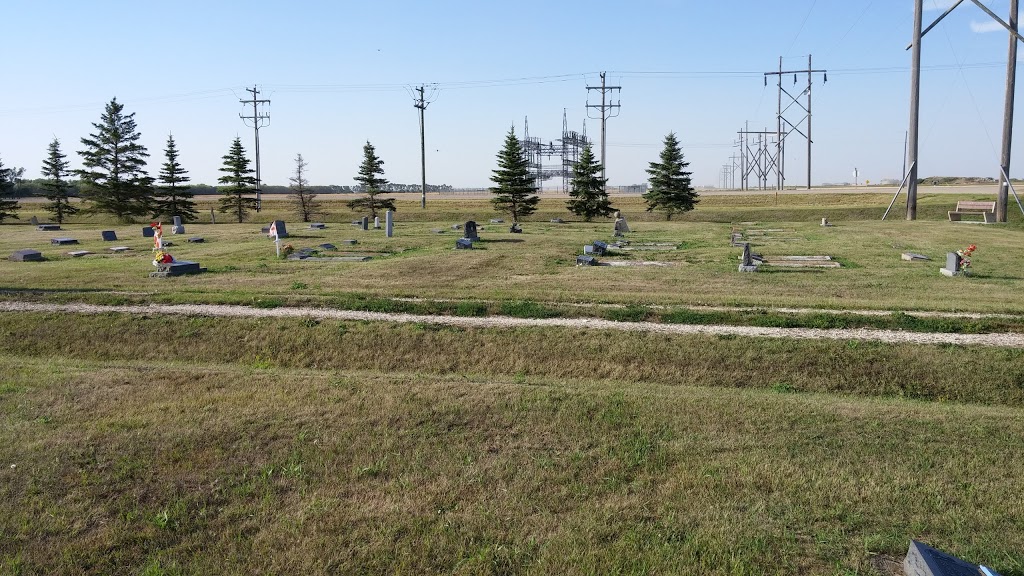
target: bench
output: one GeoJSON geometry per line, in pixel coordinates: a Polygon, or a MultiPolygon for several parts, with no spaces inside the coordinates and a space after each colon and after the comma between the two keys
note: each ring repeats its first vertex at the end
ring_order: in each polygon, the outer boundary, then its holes
{"type": "Polygon", "coordinates": [[[961,221],[961,216],[965,214],[976,215],[982,216],[984,223],[995,223],[995,212],[996,202],[974,201],[958,201],[955,210],[948,212],[948,217],[950,221],[961,221]]]}

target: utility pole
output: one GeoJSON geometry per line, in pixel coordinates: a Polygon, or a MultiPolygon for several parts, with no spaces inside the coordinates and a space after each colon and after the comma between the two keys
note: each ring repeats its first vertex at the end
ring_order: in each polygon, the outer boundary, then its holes
{"type": "Polygon", "coordinates": [[[777,88],[778,92],[777,109],[776,154],[778,158],[777,185],[778,189],[782,189],[785,182],[784,168],[785,162],[784,152],[786,136],[795,131],[807,140],[807,189],[811,190],[812,146],[813,141],[811,129],[812,111],[812,101],[811,97],[813,74],[820,72],[823,76],[823,81],[827,83],[827,70],[821,69],[813,69],[812,62],[812,56],[808,54],[808,61],[806,70],[782,70],[783,58],[779,58],[779,70],[764,73],[765,87],[769,76],[777,76],[777,88]],[[794,95],[782,87],[782,80],[783,75],[793,74],[794,85],[797,81],[797,74],[807,73],[807,84],[805,89],[798,94],[794,95]],[[805,113],[803,117],[795,123],[786,118],[785,114],[793,105],[801,108],[805,113]],[[806,120],[806,135],[801,131],[800,126],[806,120]],[[788,97],[787,104],[783,109],[783,93],[788,97]],[[806,96],[806,104],[800,100],[802,96],[806,96]]]}
{"type": "Polygon", "coordinates": [[[606,86],[606,72],[600,72],[601,86],[587,86],[588,94],[593,90],[599,90],[601,95],[601,104],[597,105],[587,104],[588,113],[590,108],[595,108],[599,109],[601,124],[601,150],[602,180],[606,179],[606,120],[618,115],[618,110],[621,106],[619,102],[609,97],[617,91],[621,92],[621,86],[606,86]]]}
{"type": "Polygon", "coordinates": [[[425,119],[424,114],[427,107],[431,102],[425,97],[425,85],[421,85],[413,90],[418,93],[418,98],[414,97],[414,107],[419,110],[419,118],[421,149],[421,174],[422,178],[421,199],[421,208],[425,209],[426,205],[426,191],[425,158],[425,119]]]}
{"type": "Polygon", "coordinates": [[[909,172],[903,176],[907,181],[907,205],[906,220],[916,220],[918,183],[919,118],[920,77],[921,49],[923,9],[923,0],[915,0],[914,20],[912,42],[911,71],[910,106],[910,120],[908,132],[908,159],[910,164],[909,172]]]}
{"type": "MultiPolygon", "coordinates": [[[[1009,40],[1004,109],[1004,119],[999,181],[996,209],[996,222],[1007,222],[1009,178],[1011,154],[1016,66],[1017,54],[1017,38],[1011,33],[1009,40]]],[[[1018,28],[1018,0],[1010,0],[1009,26],[1012,32],[1016,32],[1018,28]]]]}
{"type": "Polygon", "coordinates": [[[243,104],[252,104],[253,109],[252,116],[245,116],[240,113],[239,116],[247,126],[251,122],[254,129],[255,151],[256,197],[256,211],[260,213],[261,207],[261,182],[260,163],[259,140],[259,128],[269,126],[270,114],[261,114],[259,111],[259,105],[271,103],[269,99],[258,99],[257,97],[260,93],[255,84],[252,89],[244,89],[252,94],[252,100],[239,100],[243,104]]]}

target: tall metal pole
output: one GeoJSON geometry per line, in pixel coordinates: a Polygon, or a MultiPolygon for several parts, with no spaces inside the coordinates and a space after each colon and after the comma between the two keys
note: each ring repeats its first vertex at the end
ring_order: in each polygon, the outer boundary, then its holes
{"type": "MultiPolygon", "coordinates": [[[[1008,196],[1011,153],[1015,82],[1018,38],[1013,34],[1009,34],[1009,41],[1005,96],[1001,162],[1001,172],[999,176],[999,186],[996,207],[996,222],[1006,222],[1008,213],[1008,196]]],[[[1013,31],[1017,31],[1018,25],[1018,0],[1010,0],[1010,12],[1008,24],[1013,31]]]]}
{"type": "Polygon", "coordinates": [[[908,194],[906,220],[916,220],[917,209],[919,130],[921,59],[923,0],[915,0],[914,19],[912,42],[911,82],[910,93],[910,115],[908,135],[908,146],[910,169],[907,188],[908,194]]]}
{"type": "MultiPolygon", "coordinates": [[[[261,207],[261,168],[259,142],[259,122],[254,120],[254,139],[255,143],[254,147],[255,163],[256,191],[256,211],[260,213],[261,207]]],[[[253,116],[257,118],[258,114],[256,94],[256,85],[254,85],[253,94],[253,116]]]]}
{"type": "Polygon", "coordinates": [[[812,143],[811,121],[812,117],[811,108],[812,71],[812,57],[809,53],[808,57],[807,96],[807,189],[811,191],[811,165],[812,143]]]}
{"type": "Polygon", "coordinates": [[[425,164],[425,113],[426,103],[424,94],[425,86],[421,85],[417,90],[420,96],[418,101],[415,105],[419,110],[421,145],[421,201],[421,208],[425,209],[426,205],[426,187],[425,164]]]}
{"type": "Polygon", "coordinates": [[[607,114],[605,113],[606,99],[606,72],[600,72],[601,84],[601,158],[602,172],[601,177],[603,182],[606,182],[606,126],[607,114]]]}
{"type": "Polygon", "coordinates": [[[776,157],[776,166],[777,184],[776,189],[779,190],[783,188],[782,161],[783,156],[782,149],[782,109],[781,105],[782,99],[782,90],[781,86],[782,70],[782,63],[783,57],[780,56],[779,61],[778,84],[777,126],[776,157]]]}

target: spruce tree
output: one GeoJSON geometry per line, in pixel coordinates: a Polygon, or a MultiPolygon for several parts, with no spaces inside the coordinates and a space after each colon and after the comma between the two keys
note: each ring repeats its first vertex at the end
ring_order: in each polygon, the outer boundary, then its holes
{"type": "Polygon", "coordinates": [[[82,159],[84,168],[75,172],[81,179],[83,197],[91,202],[91,210],[112,214],[123,221],[131,221],[135,217],[147,215],[151,210],[153,198],[153,179],[145,171],[145,162],[149,155],[145,147],[139,143],[141,135],[137,130],[134,114],[124,114],[124,107],[114,98],[106,106],[99,123],[92,124],[97,132],[80,141],[86,148],[78,152],[82,159]]]}
{"type": "Polygon", "coordinates": [[[179,153],[172,135],[169,135],[164,152],[166,160],[163,164],[158,175],[157,197],[154,203],[153,216],[157,218],[163,216],[170,218],[177,215],[185,222],[195,221],[198,217],[195,203],[190,189],[188,173],[178,162],[179,153]]]}
{"type": "Polygon", "coordinates": [[[218,178],[218,182],[223,185],[219,189],[223,196],[220,200],[220,206],[219,211],[223,213],[236,213],[239,223],[243,222],[250,209],[256,209],[256,198],[247,195],[254,192],[256,183],[253,170],[249,168],[250,162],[246,157],[240,138],[236,137],[227,155],[223,156],[224,163],[220,170],[226,174],[218,178]]]}
{"type": "Polygon", "coordinates": [[[0,223],[9,218],[18,219],[17,212],[19,205],[14,196],[15,187],[18,171],[13,168],[4,168],[2,160],[0,158],[0,223]]]}
{"type": "Polygon", "coordinates": [[[494,170],[491,179],[496,185],[488,190],[495,196],[491,201],[496,211],[508,214],[513,223],[518,223],[520,217],[527,216],[534,212],[539,202],[539,198],[536,194],[537,190],[533,180],[530,176],[527,159],[512,126],[507,134],[503,148],[497,155],[498,169],[494,170]]]}
{"type": "Polygon", "coordinates": [[[395,211],[394,198],[379,198],[383,188],[389,182],[382,177],[384,173],[382,160],[377,157],[373,146],[368,140],[363,148],[364,157],[359,169],[358,175],[353,179],[361,185],[364,197],[348,201],[347,206],[353,210],[370,210],[370,218],[376,218],[378,210],[388,210],[395,211]]]}
{"type": "Polygon", "coordinates": [[[66,180],[70,174],[69,163],[66,159],[66,155],[61,152],[59,140],[55,137],[48,147],[48,154],[42,165],[41,172],[43,179],[42,186],[50,203],[44,205],[44,209],[53,215],[54,220],[59,224],[79,211],[78,207],[70,203],[70,183],[66,180]]]}
{"type": "Polygon", "coordinates": [[[300,153],[295,159],[296,166],[294,176],[289,178],[291,191],[289,197],[292,203],[297,216],[304,222],[310,222],[313,217],[319,215],[321,207],[320,202],[316,200],[317,194],[313,193],[309,187],[306,175],[307,164],[300,153]]]}
{"type": "Polygon", "coordinates": [[[684,159],[682,150],[674,133],[670,132],[665,138],[659,162],[651,162],[646,172],[650,175],[650,190],[642,196],[648,204],[647,211],[659,210],[665,212],[669,221],[675,212],[691,211],[699,201],[697,193],[692,187],[691,178],[692,173],[685,170],[689,165],[684,159]]]}
{"type": "Polygon", "coordinates": [[[604,167],[596,161],[590,145],[585,143],[578,162],[573,165],[573,175],[571,181],[570,199],[566,204],[569,211],[589,222],[595,217],[609,217],[616,211],[611,205],[606,188],[607,179],[599,177],[604,167]]]}

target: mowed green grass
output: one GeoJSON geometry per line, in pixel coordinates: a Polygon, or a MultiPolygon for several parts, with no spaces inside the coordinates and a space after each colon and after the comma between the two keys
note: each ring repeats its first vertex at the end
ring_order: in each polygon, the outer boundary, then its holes
{"type": "Polygon", "coordinates": [[[1021,408],[802,393],[785,388],[748,390],[593,379],[274,368],[259,360],[243,364],[192,363],[182,358],[143,362],[3,356],[0,388],[0,572],[7,574],[237,574],[267,573],[522,574],[876,574],[880,559],[898,558],[915,537],[964,557],[985,562],[1007,576],[1024,574],[1020,446],[1024,433],[1021,408]]]}
{"type": "MultiPolygon", "coordinates": [[[[506,225],[488,223],[496,215],[485,200],[434,200],[425,212],[410,201],[400,203],[394,239],[385,238],[382,231],[362,231],[347,223],[353,216],[337,201],[330,203],[332,218],[326,231],[311,231],[294,221],[288,224],[293,236],[285,241],[297,248],[331,242],[342,248],[341,254],[366,254],[375,258],[365,263],[281,261],[275,258],[273,243],[260,234],[259,224],[188,224],[186,236],[203,235],[207,244],[185,244],[182,238],[167,236],[178,244],[170,250],[179,259],[197,260],[210,271],[200,276],[161,281],[149,279],[152,242],[141,237],[141,225],[71,224],[59,233],[42,233],[28,226],[0,226],[0,255],[28,247],[43,250],[47,263],[0,262],[0,289],[10,297],[30,290],[71,299],[112,292],[143,300],[187,302],[253,302],[262,298],[299,298],[326,305],[355,296],[367,297],[622,304],[782,306],[845,309],[924,310],[1024,313],[1024,301],[1014,296],[1024,285],[1024,271],[1018,248],[1024,233],[1018,220],[997,227],[944,222],[944,211],[955,205],[956,197],[926,197],[921,212],[933,219],[877,221],[886,199],[881,195],[781,196],[776,207],[770,197],[705,197],[697,210],[669,223],[645,212],[638,198],[615,199],[636,230],[628,238],[634,242],[669,243],[678,249],[620,252],[603,259],[668,262],[668,267],[575,267],[575,258],[585,244],[598,239],[611,240],[611,222],[551,224],[546,217],[566,217],[561,199],[544,199],[539,214],[524,226],[524,234],[508,234],[506,225]],[[826,254],[841,261],[843,269],[827,270],[776,268],[752,275],[736,272],[740,249],[728,245],[731,230],[779,229],[783,232],[749,236],[754,250],[768,256],[826,254]],[[937,274],[946,252],[976,243],[973,277],[950,279],[937,274]],[[470,219],[481,223],[483,241],[473,251],[454,251],[454,240],[461,235],[449,225],[470,219]],[[112,244],[99,241],[99,230],[113,228],[134,253],[113,255],[106,251],[112,244]],[[82,246],[52,248],[48,243],[51,236],[76,236],[82,246]],[[927,254],[932,262],[903,262],[899,256],[904,250],[927,254]],[[76,260],[64,254],[71,249],[87,249],[98,253],[76,260]],[[836,225],[827,229],[817,226],[821,216],[830,216],[836,225]],[[343,247],[344,239],[357,239],[356,247],[343,247]]],[[[285,203],[268,201],[264,218],[288,217],[285,203]]]]}

